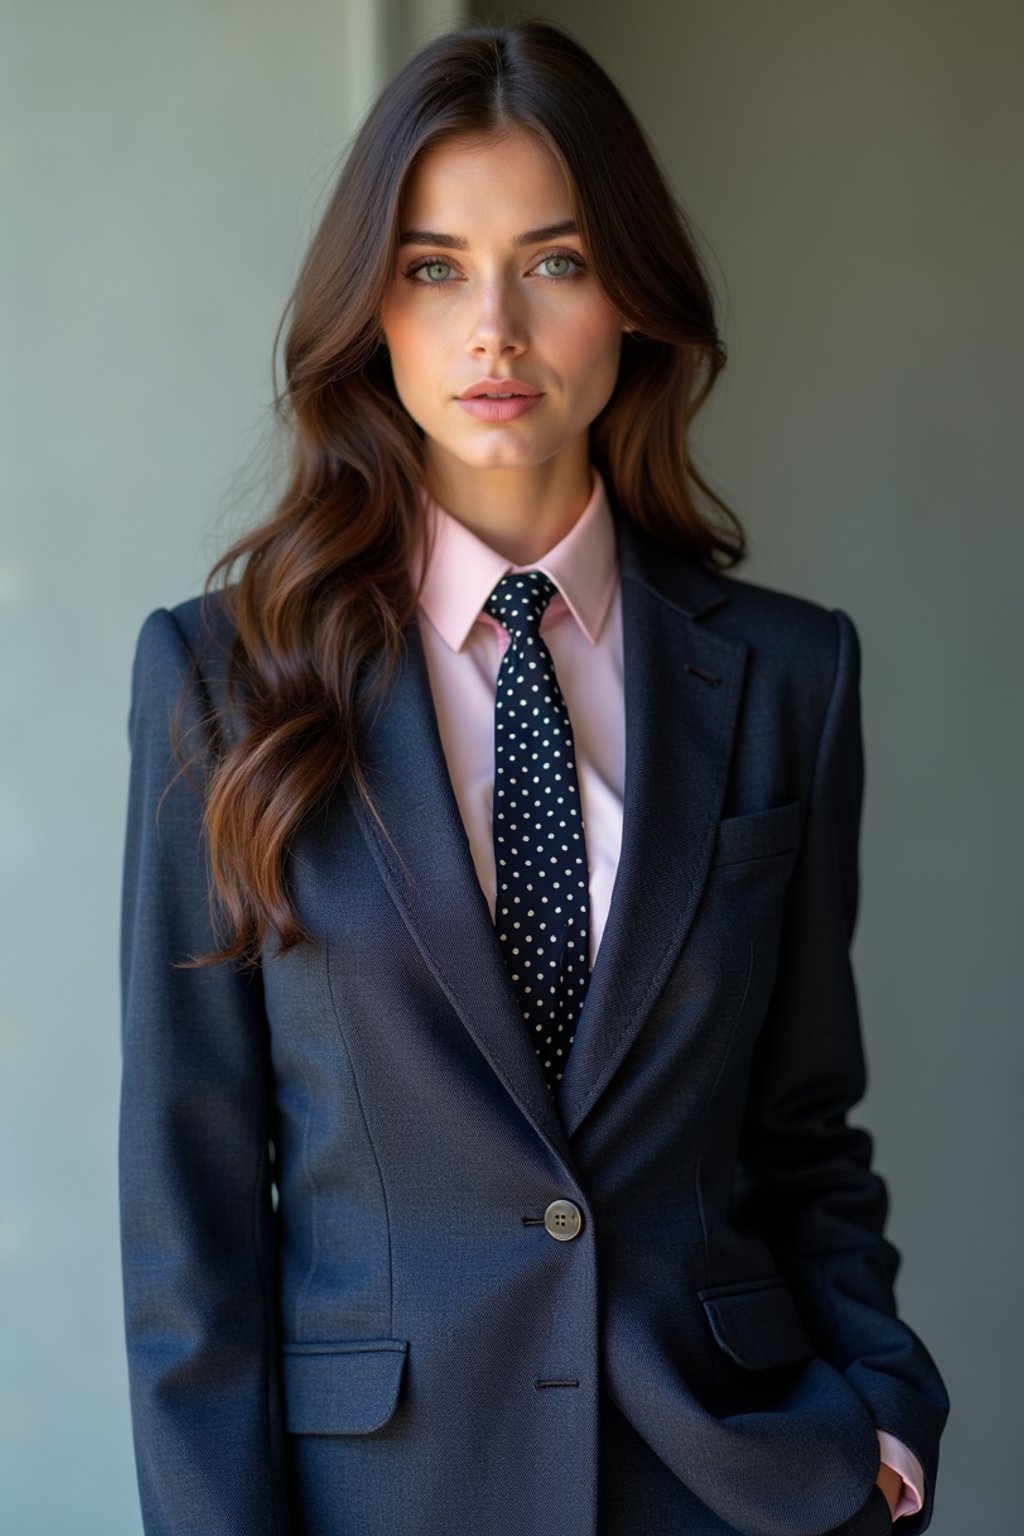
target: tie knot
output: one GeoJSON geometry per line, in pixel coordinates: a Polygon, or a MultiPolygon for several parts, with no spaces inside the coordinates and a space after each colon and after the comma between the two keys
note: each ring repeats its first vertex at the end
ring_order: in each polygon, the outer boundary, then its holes
{"type": "Polygon", "coordinates": [[[499,622],[513,636],[538,635],[542,616],[556,589],[552,580],[541,570],[506,574],[496,585],[484,605],[484,610],[499,622]]]}

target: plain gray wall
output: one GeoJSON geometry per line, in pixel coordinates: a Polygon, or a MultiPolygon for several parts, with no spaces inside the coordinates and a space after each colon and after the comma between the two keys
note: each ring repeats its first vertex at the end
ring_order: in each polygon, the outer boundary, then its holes
{"type": "MultiPolygon", "coordinates": [[[[940,1455],[934,1536],[1016,1536],[1022,1529],[1020,1470],[1022,1339],[1022,1045],[1019,929],[1023,915],[1024,522],[1021,483],[1024,233],[1021,156],[1024,139],[1024,6],[984,0],[700,0],[633,0],[628,6],[556,0],[542,14],[570,29],[608,69],[643,122],[709,253],[730,358],[697,432],[700,461],[750,532],[752,557],[735,572],[845,609],[861,634],[866,777],[860,917],[854,947],[869,1067],[869,1090],[853,1118],[870,1127],[891,1198],[889,1234],[904,1255],[896,1286],[902,1313],[927,1343],[946,1379],[953,1404],[940,1455]]],[[[477,20],[515,16],[514,6],[475,4],[477,20]]]]}
{"type": "Polygon", "coordinates": [[[0,824],[0,1527],[23,1536],[134,1536],[139,1530],[122,1329],[115,1162],[120,1059],[117,964],[120,870],[126,801],[128,680],[136,633],[148,611],[194,594],[243,510],[268,510],[239,495],[270,416],[272,338],[319,206],[361,110],[412,41],[459,21],[459,0],[173,0],[0,0],[0,824]]]}

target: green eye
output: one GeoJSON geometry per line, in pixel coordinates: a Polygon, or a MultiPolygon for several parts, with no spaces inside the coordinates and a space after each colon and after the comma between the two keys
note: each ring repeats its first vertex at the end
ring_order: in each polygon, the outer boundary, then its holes
{"type": "MultiPolygon", "coordinates": [[[[544,265],[554,262],[570,263],[570,259],[567,255],[557,254],[543,258],[540,265],[544,265]]],[[[549,275],[564,276],[569,274],[565,272],[549,275]]]]}
{"type": "MultiPolygon", "coordinates": [[[[438,259],[431,259],[418,267],[411,269],[409,275],[412,276],[419,270],[429,271],[439,268],[451,268],[451,263],[438,259]]],[[[434,281],[432,278],[431,282],[425,285],[433,285],[434,281]]],[[[449,280],[443,278],[439,281],[443,282],[449,280]]]]}
{"type": "MultiPolygon", "coordinates": [[[[435,273],[439,270],[451,273],[455,270],[453,263],[444,258],[422,257],[415,262],[402,274],[406,279],[421,286],[445,287],[458,279],[450,276],[419,278],[419,272],[435,273]]],[[[583,261],[575,252],[557,251],[542,255],[535,264],[533,271],[550,263],[568,263],[567,270],[544,274],[551,281],[571,281],[583,275],[586,269],[583,261]]]]}

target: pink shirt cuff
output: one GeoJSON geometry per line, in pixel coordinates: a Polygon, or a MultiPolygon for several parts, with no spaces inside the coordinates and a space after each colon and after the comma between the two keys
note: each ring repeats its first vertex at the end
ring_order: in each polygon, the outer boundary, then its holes
{"type": "Polygon", "coordinates": [[[924,1506],[924,1473],[918,1458],[904,1443],[894,1436],[876,1428],[880,1451],[880,1458],[883,1463],[899,1473],[902,1479],[903,1486],[893,1517],[894,1521],[904,1515],[916,1513],[924,1506]]]}

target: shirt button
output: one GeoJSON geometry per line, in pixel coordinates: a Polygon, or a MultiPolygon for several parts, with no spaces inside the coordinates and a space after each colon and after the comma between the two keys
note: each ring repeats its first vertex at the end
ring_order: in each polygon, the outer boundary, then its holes
{"type": "Polygon", "coordinates": [[[544,1224],[549,1235],[560,1241],[568,1241],[574,1239],[582,1229],[582,1214],[578,1206],[570,1200],[556,1199],[547,1206],[544,1215],[544,1224]]]}

